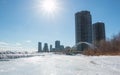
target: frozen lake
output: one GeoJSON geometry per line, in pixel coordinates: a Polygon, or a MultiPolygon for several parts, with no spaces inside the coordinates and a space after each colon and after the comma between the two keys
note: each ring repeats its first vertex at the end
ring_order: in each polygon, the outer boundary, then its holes
{"type": "Polygon", "coordinates": [[[0,75],[120,75],[120,56],[98,56],[100,57],[94,56],[85,56],[81,55],[71,56],[63,55],[47,54],[42,54],[42,56],[38,56],[26,58],[12,59],[9,60],[11,61],[0,61],[0,75]]]}

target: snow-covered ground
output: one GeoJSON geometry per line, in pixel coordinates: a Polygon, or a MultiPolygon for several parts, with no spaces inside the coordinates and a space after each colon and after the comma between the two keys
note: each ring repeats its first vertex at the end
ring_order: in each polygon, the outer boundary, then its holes
{"type": "Polygon", "coordinates": [[[89,56],[79,55],[73,56],[61,55],[57,55],[49,53],[50,54],[41,54],[41,56],[30,57],[28,58],[11,59],[9,60],[11,61],[0,61],[0,75],[120,75],[120,56],[89,56]]]}

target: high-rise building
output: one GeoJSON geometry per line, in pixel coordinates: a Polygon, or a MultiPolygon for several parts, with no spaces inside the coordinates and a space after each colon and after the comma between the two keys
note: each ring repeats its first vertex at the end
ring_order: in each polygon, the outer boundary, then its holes
{"type": "Polygon", "coordinates": [[[38,42],[38,52],[42,52],[42,43],[40,42],[38,42]]]}
{"type": "Polygon", "coordinates": [[[64,49],[64,45],[60,45],[60,50],[63,51],[64,49]]]}
{"type": "Polygon", "coordinates": [[[105,32],[105,24],[102,22],[96,22],[98,23],[94,23],[93,26],[93,38],[94,44],[96,44],[100,42],[101,40],[105,40],[106,39],[105,32]]]}
{"type": "Polygon", "coordinates": [[[58,40],[56,41],[55,42],[55,49],[58,50],[60,49],[60,41],[58,40]]]}
{"type": "MultiPolygon", "coordinates": [[[[89,11],[80,11],[82,12],[77,12],[75,15],[75,36],[76,44],[80,42],[85,42],[92,43],[92,22],[91,15],[89,11]]],[[[88,47],[86,44],[81,44],[77,46],[77,50],[78,50],[82,51],[88,47]]]]}
{"type": "Polygon", "coordinates": [[[53,49],[51,44],[50,47],[50,51],[54,50],[53,49]]]}
{"type": "Polygon", "coordinates": [[[46,42],[44,45],[43,51],[45,52],[49,52],[48,45],[46,42]]]}

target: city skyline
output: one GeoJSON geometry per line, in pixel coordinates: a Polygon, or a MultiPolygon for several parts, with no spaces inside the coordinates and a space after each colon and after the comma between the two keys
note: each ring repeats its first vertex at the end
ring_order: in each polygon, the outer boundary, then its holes
{"type": "MultiPolygon", "coordinates": [[[[118,5],[120,4],[120,1],[104,0],[99,1],[93,0],[75,0],[77,1],[70,0],[66,0],[64,1],[56,0],[59,6],[56,11],[58,12],[53,15],[47,14],[47,15],[43,12],[44,10],[40,11],[37,7],[40,0],[18,0],[10,0],[12,1],[6,0],[0,0],[0,36],[0,47],[9,47],[33,49],[33,50],[36,49],[37,51],[37,45],[39,41],[44,42],[46,42],[53,45],[54,48],[54,40],[59,40],[66,46],[71,46],[75,45],[75,26],[74,15],[75,13],[83,10],[87,10],[90,11],[93,18],[93,23],[100,21],[104,22],[106,27],[106,36],[107,38],[111,38],[113,35],[118,33],[119,31],[120,33],[119,24],[119,18],[120,20],[119,13],[120,13],[118,5]]],[[[50,10],[52,7],[49,9],[50,10]]]]}
{"type": "Polygon", "coordinates": [[[64,45],[61,45],[61,41],[60,40],[56,40],[54,44],[55,46],[54,48],[53,45],[48,43],[46,43],[38,42],[38,52],[53,52],[64,51],[65,50],[64,45]],[[45,47],[45,45],[46,45],[46,46],[45,47]]]}

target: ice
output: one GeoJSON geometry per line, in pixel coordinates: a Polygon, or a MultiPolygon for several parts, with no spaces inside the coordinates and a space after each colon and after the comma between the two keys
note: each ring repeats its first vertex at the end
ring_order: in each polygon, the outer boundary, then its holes
{"type": "Polygon", "coordinates": [[[0,61],[0,75],[120,75],[120,56],[89,56],[79,55],[73,56],[65,55],[61,55],[49,53],[43,53],[45,54],[40,54],[40,56],[31,57],[27,58],[11,59],[9,60],[11,61],[0,61]]]}

